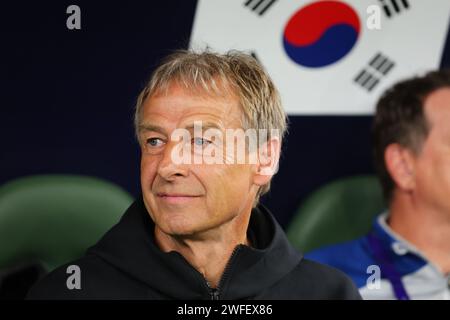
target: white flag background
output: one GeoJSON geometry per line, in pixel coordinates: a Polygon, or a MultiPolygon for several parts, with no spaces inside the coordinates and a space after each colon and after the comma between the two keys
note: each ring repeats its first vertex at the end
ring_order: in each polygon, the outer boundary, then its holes
{"type": "MultiPolygon", "coordinates": [[[[448,28],[450,15],[450,0],[358,0],[324,1],[283,0],[199,0],[195,17],[190,46],[194,48],[203,48],[208,46],[217,51],[224,52],[233,49],[243,50],[254,54],[267,70],[280,90],[285,110],[288,114],[295,115],[307,114],[316,115],[355,115],[372,114],[377,99],[386,88],[401,79],[439,67],[448,28]],[[327,40],[322,50],[330,56],[340,57],[336,61],[320,66],[309,66],[295,61],[288,55],[284,45],[285,30],[289,22],[294,20],[298,26],[290,24],[290,33],[302,39],[314,39],[303,46],[310,47],[319,43],[321,39],[327,40]],[[348,37],[349,22],[347,9],[347,18],[342,18],[342,10],[336,10],[336,14],[327,14],[326,9],[335,6],[344,7],[350,8],[359,22],[360,27],[353,45],[341,58],[342,45],[342,37],[333,38],[337,33],[327,33],[334,26],[344,26],[344,32],[348,37]],[[370,5],[378,5],[380,9],[380,30],[370,30],[366,23],[370,15],[367,10],[370,5]],[[319,28],[299,19],[299,15],[309,21],[318,21],[319,28]]],[[[318,63],[326,61],[318,55],[318,63]]]]}

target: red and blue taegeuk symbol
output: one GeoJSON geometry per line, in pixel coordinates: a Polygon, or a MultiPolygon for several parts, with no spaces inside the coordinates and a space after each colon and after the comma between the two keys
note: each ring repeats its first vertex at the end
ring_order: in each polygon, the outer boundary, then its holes
{"type": "Polygon", "coordinates": [[[356,43],[360,32],[360,22],[357,14],[349,5],[339,1],[319,1],[308,5],[298,10],[289,20],[284,30],[283,41],[285,51],[290,58],[297,64],[307,67],[315,68],[322,67],[335,63],[349,53],[356,43]]]}

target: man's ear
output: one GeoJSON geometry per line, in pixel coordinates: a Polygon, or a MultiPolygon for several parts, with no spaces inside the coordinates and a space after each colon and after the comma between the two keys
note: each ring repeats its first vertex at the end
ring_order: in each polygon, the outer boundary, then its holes
{"type": "Polygon", "coordinates": [[[389,144],[384,153],[384,158],[387,170],[398,188],[405,191],[412,191],[415,187],[415,164],[413,152],[397,143],[389,144]]]}
{"type": "Polygon", "coordinates": [[[259,146],[258,153],[258,161],[256,165],[256,171],[253,180],[254,184],[261,186],[265,185],[270,182],[273,175],[275,175],[278,170],[278,167],[281,150],[281,140],[277,137],[272,137],[266,142],[259,146]]]}

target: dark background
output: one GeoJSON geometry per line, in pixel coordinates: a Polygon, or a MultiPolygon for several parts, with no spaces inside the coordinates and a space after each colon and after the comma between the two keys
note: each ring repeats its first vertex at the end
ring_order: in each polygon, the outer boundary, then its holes
{"type": "MultiPolygon", "coordinates": [[[[13,2],[2,3],[0,10],[0,140],[0,184],[22,176],[45,173],[65,173],[97,176],[111,181],[123,187],[135,196],[139,194],[139,150],[134,138],[132,121],[135,99],[160,59],[173,50],[187,48],[197,1],[158,1],[110,3],[105,1],[13,2]],[[66,7],[74,3],[81,7],[81,30],[71,31],[66,28],[66,7]]],[[[295,210],[308,194],[326,182],[349,175],[372,173],[370,142],[370,116],[296,116],[290,118],[290,129],[279,172],[273,181],[271,193],[262,200],[274,213],[282,225],[286,226],[295,210]]],[[[448,38],[441,67],[450,66],[450,49],[448,38]]]]}

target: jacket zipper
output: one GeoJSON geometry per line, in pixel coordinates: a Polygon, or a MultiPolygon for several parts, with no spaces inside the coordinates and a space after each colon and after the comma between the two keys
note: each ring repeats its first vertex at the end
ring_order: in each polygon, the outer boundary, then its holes
{"type": "Polygon", "coordinates": [[[233,251],[227,263],[223,273],[219,281],[217,288],[212,288],[206,280],[205,278],[205,280],[208,287],[211,298],[211,300],[220,300],[220,291],[222,286],[224,282],[227,278],[234,258],[241,247],[241,245],[238,245],[233,251]]]}
{"type": "Polygon", "coordinates": [[[219,300],[219,291],[218,289],[210,288],[211,301],[212,300],[219,300]]]}

